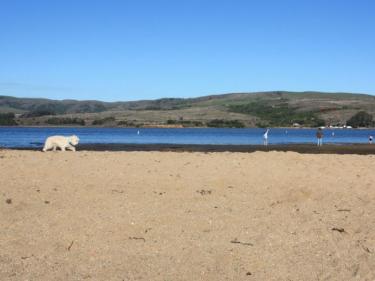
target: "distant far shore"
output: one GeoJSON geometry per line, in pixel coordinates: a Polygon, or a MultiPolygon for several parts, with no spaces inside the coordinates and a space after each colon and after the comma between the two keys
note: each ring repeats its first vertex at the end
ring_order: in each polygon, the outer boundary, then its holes
{"type": "MultiPolygon", "coordinates": [[[[247,153],[259,151],[277,151],[286,152],[288,151],[300,153],[317,154],[353,154],[368,155],[375,154],[375,144],[326,144],[319,148],[314,144],[296,144],[270,145],[266,146],[258,145],[196,145],[188,144],[190,145],[178,144],[82,144],[77,147],[77,151],[162,151],[185,152],[242,152],[247,153]]],[[[28,150],[39,150],[42,148],[36,147],[23,147],[21,148],[7,148],[5,149],[28,150]]]]}
{"type": "MultiPolygon", "coordinates": [[[[116,128],[131,129],[264,129],[268,128],[275,129],[316,129],[319,127],[311,127],[305,126],[295,127],[291,126],[267,127],[219,127],[197,126],[187,126],[165,125],[157,125],[133,126],[102,126],[86,125],[82,126],[72,125],[24,125],[4,126],[0,125],[0,128],[92,128],[103,129],[108,128],[112,129],[116,128]]],[[[349,129],[360,130],[371,130],[375,129],[375,127],[359,127],[355,128],[347,127],[349,128],[343,127],[335,127],[323,126],[320,128],[328,129],[345,130],[349,129]]]]}

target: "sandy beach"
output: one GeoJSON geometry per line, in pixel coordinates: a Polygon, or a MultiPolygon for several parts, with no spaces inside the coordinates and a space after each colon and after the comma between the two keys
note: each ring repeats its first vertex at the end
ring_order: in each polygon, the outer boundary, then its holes
{"type": "Polygon", "coordinates": [[[44,153],[37,151],[0,150],[0,280],[155,280],[160,281],[195,280],[341,280],[375,280],[375,190],[374,155],[302,154],[294,152],[169,152],[146,151],[121,152],[89,151],[44,153]]]}

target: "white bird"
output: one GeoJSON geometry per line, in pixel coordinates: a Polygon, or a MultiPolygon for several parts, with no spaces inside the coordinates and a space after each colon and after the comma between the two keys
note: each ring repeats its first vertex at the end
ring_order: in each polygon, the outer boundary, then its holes
{"type": "Polygon", "coordinates": [[[267,129],[263,136],[263,143],[266,147],[268,144],[268,134],[269,130],[267,127],[267,129]]]}

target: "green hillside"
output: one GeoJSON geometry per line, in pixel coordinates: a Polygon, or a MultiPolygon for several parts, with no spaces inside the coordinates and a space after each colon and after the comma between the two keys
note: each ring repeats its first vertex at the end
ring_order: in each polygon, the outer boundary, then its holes
{"type": "Polygon", "coordinates": [[[365,111],[371,115],[375,115],[375,97],[370,95],[346,93],[298,92],[272,91],[274,92],[240,93],[207,96],[186,99],[176,98],[167,98],[155,100],[147,100],[127,102],[113,102],[41,99],[0,96],[0,113],[14,113],[16,116],[15,120],[18,125],[39,125],[112,126],[169,126],[200,127],[204,126],[221,127],[253,127],[258,126],[289,127],[296,123],[306,127],[314,127],[324,125],[344,125],[354,115],[360,111],[365,111]]]}

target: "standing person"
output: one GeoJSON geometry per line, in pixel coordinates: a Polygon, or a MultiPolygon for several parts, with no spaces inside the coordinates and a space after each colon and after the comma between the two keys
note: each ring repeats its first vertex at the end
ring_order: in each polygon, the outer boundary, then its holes
{"type": "Polygon", "coordinates": [[[316,131],[317,143],[318,146],[322,146],[323,136],[323,132],[321,128],[318,128],[317,133],[316,131]]]}
{"type": "Polygon", "coordinates": [[[373,137],[371,134],[369,137],[369,144],[372,144],[373,142],[373,137]]]}
{"type": "Polygon", "coordinates": [[[263,145],[267,146],[268,144],[268,134],[269,130],[268,127],[263,136],[263,145]]]}

